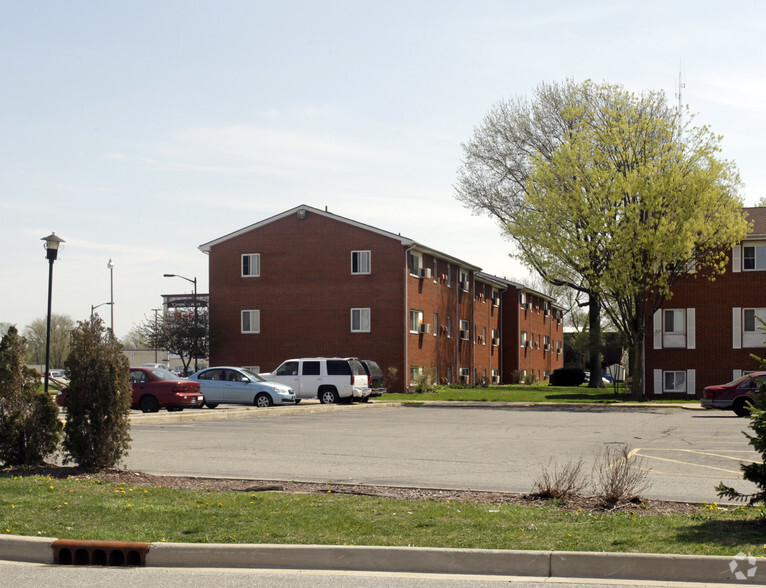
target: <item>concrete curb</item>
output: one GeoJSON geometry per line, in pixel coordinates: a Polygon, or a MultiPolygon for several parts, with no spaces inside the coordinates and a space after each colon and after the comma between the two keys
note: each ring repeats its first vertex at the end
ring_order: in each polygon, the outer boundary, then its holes
{"type": "MultiPolygon", "coordinates": [[[[532,551],[366,546],[150,543],[144,563],[148,567],[233,568],[387,572],[510,576],[650,581],[663,581],[754,584],[766,584],[766,558],[718,556],[542,551],[532,551]]],[[[0,560],[54,564],[53,546],[57,539],[0,535],[0,560]]],[[[76,547],[78,541],[67,541],[68,545],[76,547]]],[[[120,542],[129,547],[132,543],[120,542]]]]}

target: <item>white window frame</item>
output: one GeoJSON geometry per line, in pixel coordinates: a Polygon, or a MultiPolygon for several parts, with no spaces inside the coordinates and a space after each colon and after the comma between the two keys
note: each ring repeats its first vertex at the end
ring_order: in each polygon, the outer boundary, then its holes
{"type": "Polygon", "coordinates": [[[461,268],[459,270],[459,284],[463,292],[470,292],[470,276],[469,271],[461,268]]]}
{"type": "Polygon", "coordinates": [[[766,321],[766,308],[735,308],[733,312],[733,318],[734,348],[761,348],[766,347],[766,333],[762,330],[763,324],[757,319],[760,318],[766,321]],[[752,322],[753,330],[747,330],[750,322],[752,322]]]}
{"type": "Polygon", "coordinates": [[[434,337],[438,337],[438,327],[439,329],[438,320],[438,313],[433,313],[433,333],[434,337]]]}
{"type": "Polygon", "coordinates": [[[528,335],[526,331],[521,331],[520,334],[520,339],[521,339],[520,343],[520,347],[524,348],[528,346],[526,344],[528,341],[528,335]]]}
{"type": "Polygon", "coordinates": [[[242,310],[240,324],[242,334],[260,334],[260,310],[242,310]],[[245,318],[247,315],[247,325],[248,327],[246,331],[245,318]]]}
{"type": "Polygon", "coordinates": [[[351,253],[351,275],[367,275],[371,274],[371,250],[353,250],[351,253]]]}
{"type": "Polygon", "coordinates": [[[663,373],[663,393],[685,393],[687,390],[687,373],[683,370],[665,370],[663,373]],[[669,379],[672,379],[672,384],[668,386],[669,379]]]}
{"type": "Polygon", "coordinates": [[[452,324],[452,317],[448,315],[447,318],[447,338],[451,338],[452,324]]]}
{"type": "MultiPolygon", "coordinates": [[[[438,259],[434,257],[433,262],[433,281],[434,283],[438,283],[439,276],[438,271],[438,259]]],[[[435,326],[433,330],[436,330],[435,326]]]]}
{"type": "Polygon", "coordinates": [[[459,320],[459,335],[461,340],[470,340],[470,321],[466,320],[459,320]],[[465,332],[465,336],[461,335],[465,332]]]}
{"type": "Polygon", "coordinates": [[[408,262],[410,266],[409,269],[410,274],[419,277],[420,271],[423,267],[423,254],[418,251],[409,251],[409,258],[408,262]]]}
{"type": "Polygon", "coordinates": [[[420,325],[423,323],[424,317],[423,311],[414,309],[410,309],[410,333],[420,333],[420,325]]]}
{"type": "Polygon", "coordinates": [[[423,366],[414,366],[410,365],[410,385],[414,385],[416,383],[415,380],[424,374],[423,366]]]}
{"type": "Polygon", "coordinates": [[[766,244],[750,244],[742,246],[742,253],[741,257],[742,261],[742,271],[762,271],[766,270],[766,244]],[[748,255],[749,250],[752,250],[752,255],[748,255]],[[752,267],[747,267],[751,261],[752,267]]]}
{"type": "Polygon", "coordinates": [[[240,265],[241,277],[260,277],[260,254],[258,253],[241,254],[241,261],[240,265]],[[248,265],[249,273],[245,274],[245,259],[248,258],[248,265]]]}
{"type": "Polygon", "coordinates": [[[351,308],[351,333],[369,333],[371,329],[371,312],[370,308],[351,308]]]}
{"type": "Polygon", "coordinates": [[[660,309],[655,312],[653,319],[653,349],[674,348],[696,349],[696,313],[695,308],[667,309],[660,309]]]}

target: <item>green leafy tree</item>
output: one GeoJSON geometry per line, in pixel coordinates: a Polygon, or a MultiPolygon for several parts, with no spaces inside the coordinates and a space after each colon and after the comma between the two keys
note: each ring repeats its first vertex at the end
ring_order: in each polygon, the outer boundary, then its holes
{"type": "MultiPolygon", "coordinates": [[[[673,284],[693,267],[697,277],[713,278],[724,270],[727,252],[747,235],[748,227],[737,191],[740,182],[733,164],[718,158],[720,139],[704,127],[693,127],[681,111],[668,105],[663,93],[649,92],[638,96],[618,86],[588,82],[568,87],[558,113],[566,128],[551,151],[533,151],[520,200],[506,229],[519,245],[522,260],[544,277],[578,276],[592,301],[596,300],[618,328],[630,350],[631,395],[635,400],[643,398],[643,353],[646,331],[654,313],[671,294],[673,284]]],[[[589,330],[598,329],[591,311],[589,330]]]]}
{"type": "Polygon", "coordinates": [[[145,338],[153,349],[163,349],[172,354],[177,354],[182,361],[185,373],[195,358],[206,358],[209,353],[209,327],[208,312],[206,308],[199,308],[197,312],[171,313],[154,318],[145,320],[142,326],[142,331],[145,338]]]}
{"type": "Polygon", "coordinates": [[[126,349],[148,349],[150,345],[141,326],[136,326],[134,325],[128,333],[123,338],[121,342],[126,349]]]}
{"type": "Polygon", "coordinates": [[[61,432],[62,425],[58,418],[58,408],[50,395],[38,388],[39,378],[36,372],[25,366],[26,342],[18,333],[14,326],[10,326],[0,342],[0,460],[7,465],[39,465],[45,462],[46,458],[56,452],[61,432]]]}
{"type": "Polygon", "coordinates": [[[70,377],[66,402],[67,419],[64,429],[63,447],[67,454],[66,462],[73,461],[85,469],[96,471],[115,466],[128,452],[130,442],[129,419],[132,391],[129,381],[129,366],[122,347],[110,329],[105,329],[102,321],[97,315],[88,320],[80,322],[72,334],[72,349],[66,364],[70,377]]]}
{"type": "MultiPolygon", "coordinates": [[[[63,366],[68,356],[70,348],[70,335],[75,325],[73,319],[67,315],[51,314],[50,350],[50,368],[59,368],[63,366]]],[[[47,317],[36,319],[24,328],[24,336],[27,340],[29,352],[29,363],[43,366],[45,362],[47,317]]]]}

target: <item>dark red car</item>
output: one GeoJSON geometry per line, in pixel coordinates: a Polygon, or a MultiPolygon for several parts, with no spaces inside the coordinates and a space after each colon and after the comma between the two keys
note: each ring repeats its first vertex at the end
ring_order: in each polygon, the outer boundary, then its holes
{"type": "MultiPolygon", "coordinates": [[[[198,408],[203,404],[204,398],[199,383],[194,381],[182,379],[172,372],[160,368],[136,367],[130,369],[129,375],[132,386],[132,401],[131,408],[140,410],[145,413],[150,412],[158,412],[161,408],[165,408],[169,411],[179,411],[185,408],[198,408]]],[[[56,401],[59,406],[65,406],[67,394],[66,387],[57,394],[56,401]]]]}
{"type": "Polygon", "coordinates": [[[731,410],[737,415],[741,417],[749,416],[750,412],[749,407],[756,395],[760,393],[758,383],[766,383],[766,372],[761,371],[750,373],[725,384],[705,387],[700,402],[703,407],[731,410]]]}

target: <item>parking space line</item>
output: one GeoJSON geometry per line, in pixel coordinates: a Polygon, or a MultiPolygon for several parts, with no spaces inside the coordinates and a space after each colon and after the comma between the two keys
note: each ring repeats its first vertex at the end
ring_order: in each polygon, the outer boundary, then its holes
{"type": "MultiPolygon", "coordinates": [[[[722,455],[701,451],[685,449],[657,448],[636,448],[629,453],[629,457],[637,456],[646,459],[678,464],[728,473],[735,474],[742,474],[741,470],[731,470],[724,468],[702,464],[644,454],[641,453],[642,450],[649,451],[660,451],[688,453],[733,460],[740,462],[744,461],[754,463],[756,461],[749,459],[722,455]]],[[[666,474],[669,475],[680,475],[678,474],[666,474]]]]}

